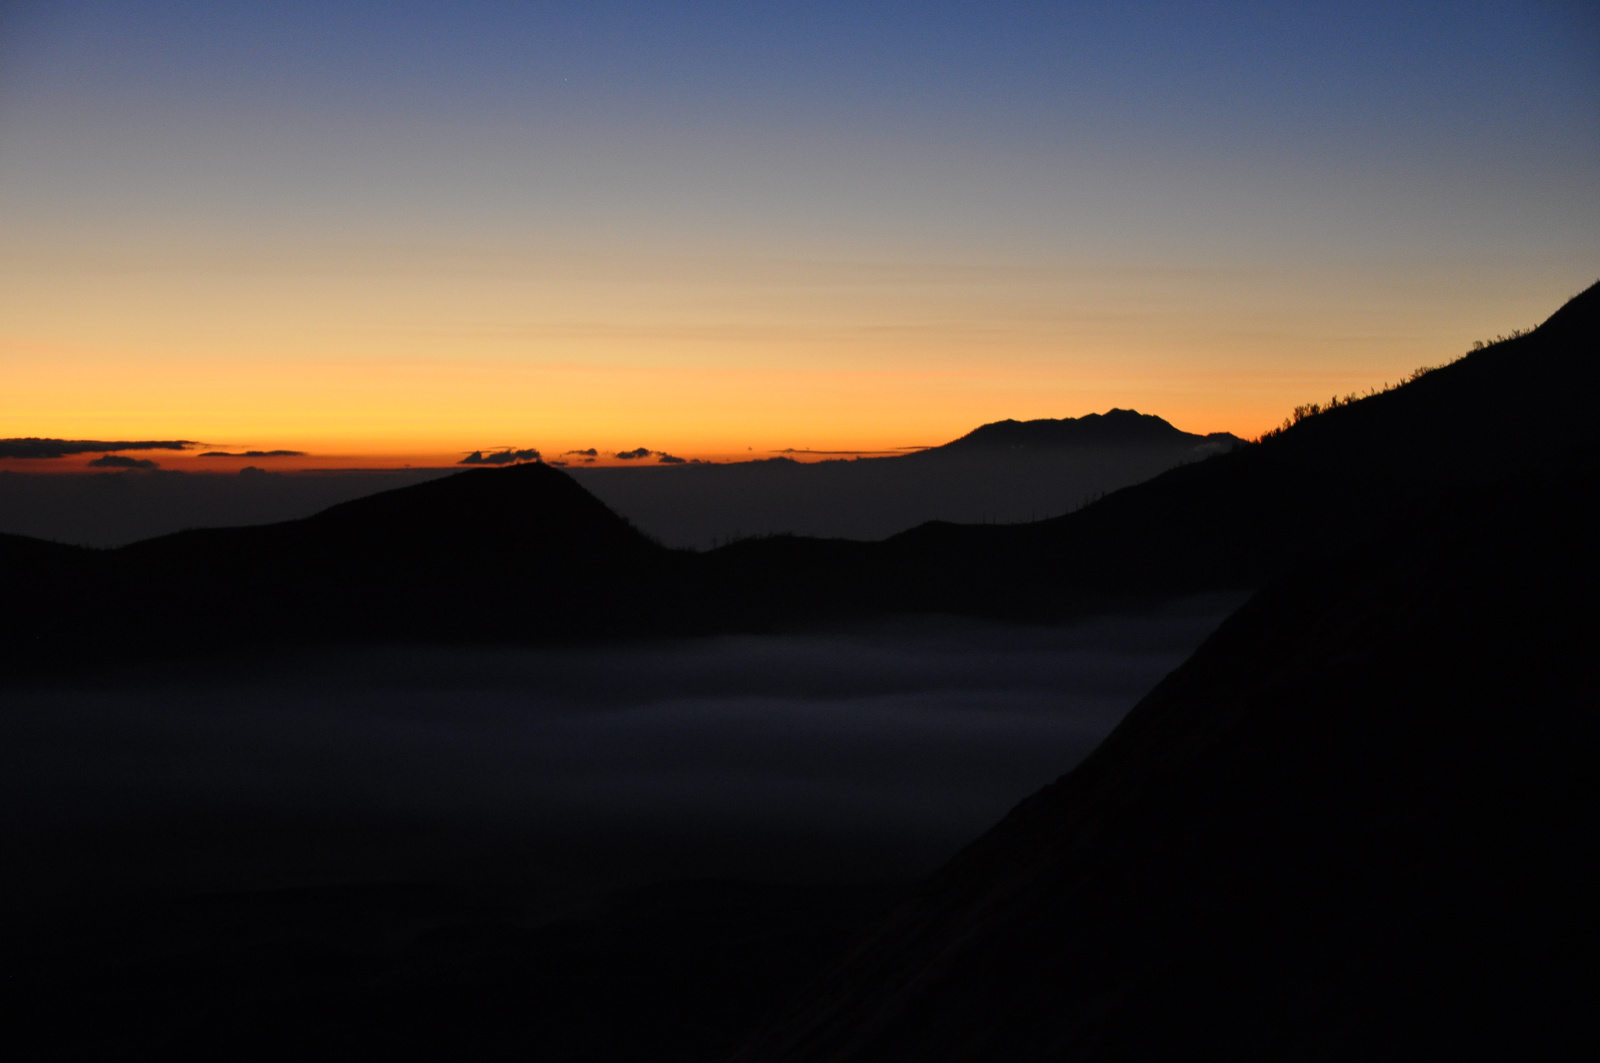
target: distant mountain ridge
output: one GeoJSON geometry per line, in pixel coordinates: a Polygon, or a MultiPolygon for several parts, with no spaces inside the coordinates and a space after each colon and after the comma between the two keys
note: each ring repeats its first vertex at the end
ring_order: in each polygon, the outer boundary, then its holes
{"type": "Polygon", "coordinates": [[[668,545],[703,548],[731,538],[788,533],[823,538],[879,540],[935,519],[961,523],[1014,523],[1067,513],[1099,496],[1148,479],[1174,467],[1222,453],[1245,442],[1225,432],[1204,436],[1183,432],[1161,418],[1125,409],[1075,418],[993,422],[949,443],[904,455],[802,463],[785,458],[666,468],[574,468],[581,483],[668,545]]]}
{"type": "Polygon", "coordinates": [[[1223,431],[1202,436],[1184,432],[1158,416],[1114,408],[1103,414],[1091,413],[1078,418],[1019,420],[1009,419],[985,424],[954,441],[919,452],[923,455],[990,449],[1013,450],[1047,450],[1074,447],[1120,445],[1157,445],[1183,442],[1197,445],[1216,444],[1216,453],[1246,441],[1223,431]]]}
{"type": "MultiPolygon", "coordinates": [[[[1243,443],[1225,433],[1201,436],[1184,433],[1157,417],[1116,410],[1061,421],[997,422],[917,455],[802,464],[786,457],[708,465],[683,462],[639,468],[570,466],[580,483],[648,534],[668,545],[707,548],[738,537],[780,533],[878,540],[936,518],[958,522],[1011,522],[1051,516],[1077,508],[1090,499],[1243,443]],[[1009,446],[1003,438],[1019,427],[1029,441],[1009,446]]],[[[84,476],[0,470],[0,531],[99,547],[116,547],[190,528],[256,525],[302,519],[339,503],[460,470],[408,469],[230,475],[172,472],[84,476]]]]}

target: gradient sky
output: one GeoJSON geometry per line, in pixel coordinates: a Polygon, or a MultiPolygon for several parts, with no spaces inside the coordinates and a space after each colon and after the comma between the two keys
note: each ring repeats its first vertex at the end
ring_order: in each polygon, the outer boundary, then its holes
{"type": "Polygon", "coordinates": [[[1463,352],[1473,340],[1535,323],[1600,275],[1600,13],[1592,3],[1158,4],[54,3],[0,5],[0,436],[150,437],[422,460],[488,446],[655,448],[702,456],[786,447],[869,448],[939,443],[986,421],[1138,407],[1191,430],[1258,434],[1298,402],[1374,385],[1463,352]]]}

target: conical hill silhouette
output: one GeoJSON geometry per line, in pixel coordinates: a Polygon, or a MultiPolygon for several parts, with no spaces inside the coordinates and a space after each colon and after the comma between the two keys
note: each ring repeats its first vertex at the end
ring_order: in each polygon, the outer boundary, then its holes
{"type": "Polygon", "coordinates": [[[660,628],[659,608],[675,599],[673,558],[556,469],[530,463],[500,470],[476,470],[344,503],[304,520],[263,526],[185,531],[110,551],[82,551],[14,538],[4,545],[13,556],[31,553],[35,609],[20,617],[35,648],[53,657],[213,646],[387,640],[504,641],[608,635],[660,628]],[[76,594],[42,593],[41,579],[75,576],[76,594]]]}

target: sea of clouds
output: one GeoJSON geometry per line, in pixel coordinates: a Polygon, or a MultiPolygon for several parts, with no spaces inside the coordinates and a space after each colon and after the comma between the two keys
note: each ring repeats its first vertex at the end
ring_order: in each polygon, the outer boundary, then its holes
{"type": "Polygon", "coordinates": [[[164,667],[117,679],[0,688],[0,827],[18,860],[7,874],[10,888],[251,888],[321,881],[508,874],[553,885],[717,876],[792,881],[914,877],[932,870],[1032,791],[1070,769],[1238,603],[1211,597],[1148,614],[1096,618],[1068,627],[1016,627],[946,619],[909,620],[814,633],[559,649],[368,649],[186,669],[164,667]]]}

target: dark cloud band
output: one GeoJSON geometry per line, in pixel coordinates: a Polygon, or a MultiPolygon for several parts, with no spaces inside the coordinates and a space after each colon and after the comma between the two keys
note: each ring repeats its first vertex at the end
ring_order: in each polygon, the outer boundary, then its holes
{"type": "Polygon", "coordinates": [[[87,462],[88,467],[101,468],[134,469],[155,469],[159,467],[157,462],[147,459],[132,458],[116,454],[107,454],[87,462]]]}
{"type": "Polygon", "coordinates": [[[486,454],[481,451],[475,451],[457,463],[463,465],[504,465],[524,461],[539,461],[541,456],[540,451],[534,448],[520,449],[506,449],[486,454]]]}
{"type": "Polygon", "coordinates": [[[242,452],[212,451],[203,452],[196,456],[203,458],[224,457],[267,458],[280,457],[295,457],[304,456],[306,452],[294,450],[279,449],[266,451],[258,450],[250,450],[242,452]]]}
{"type": "Polygon", "coordinates": [[[0,458],[33,459],[52,459],[85,453],[127,451],[170,450],[183,450],[199,444],[189,440],[141,441],[118,441],[72,440],[32,437],[0,439],[0,458]]]}

